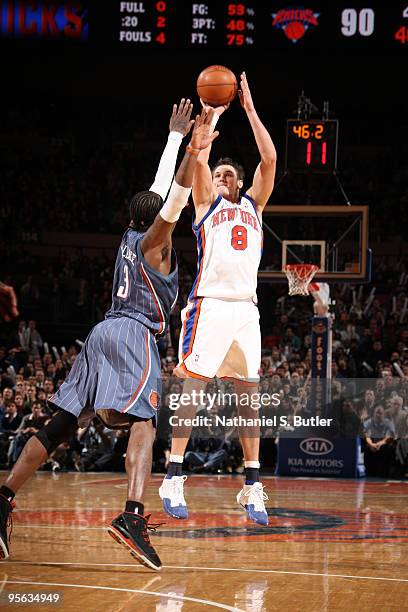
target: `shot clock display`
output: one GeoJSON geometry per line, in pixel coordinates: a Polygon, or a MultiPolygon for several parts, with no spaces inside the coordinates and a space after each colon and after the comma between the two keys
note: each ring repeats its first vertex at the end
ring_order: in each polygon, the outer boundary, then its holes
{"type": "Polygon", "coordinates": [[[314,120],[316,119],[305,120],[291,119],[287,121],[286,140],[286,153],[285,166],[286,170],[294,172],[310,172],[329,173],[336,170],[337,164],[338,128],[338,120],[314,120]]]}

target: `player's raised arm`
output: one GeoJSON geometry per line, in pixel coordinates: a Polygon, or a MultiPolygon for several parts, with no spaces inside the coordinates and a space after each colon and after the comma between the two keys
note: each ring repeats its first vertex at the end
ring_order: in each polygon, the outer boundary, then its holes
{"type": "Polygon", "coordinates": [[[247,193],[255,202],[258,212],[261,213],[267,202],[273,190],[276,168],[276,150],[269,133],[261,121],[255,109],[245,72],[241,74],[239,95],[241,103],[248,117],[255,139],[261,159],[254,174],[253,183],[247,193]]]}
{"type": "Polygon", "coordinates": [[[182,161],[178,169],[167,199],[152,225],[147,231],[141,243],[141,248],[145,258],[152,267],[160,270],[162,263],[170,257],[171,243],[171,235],[183,209],[186,205],[191,191],[191,187],[198,157],[201,151],[212,143],[218,135],[218,131],[213,131],[212,124],[214,113],[213,109],[208,110],[203,108],[202,113],[196,117],[190,143],[187,147],[182,161]]]}
{"type": "MultiPolygon", "coordinates": [[[[212,142],[201,151],[198,157],[193,180],[192,192],[196,215],[196,221],[197,223],[217,196],[213,186],[211,170],[208,163],[211,150],[212,142]]],[[[202,106],[206,109],[207,113],[212,112],[212,121],[211,130],[214,130],[220,116],[229,106],[229,104],[213,108],[206,106],[201,100],[202,106]]]]}
{"type": "Polygon", "coordinates": [[[154,182],[149,190],[159,195],[164,200],[166,197],[173,179],[179,149],[182,140],[189,132],[193,123],[191,119],[191,114],[193,105],[189,99],[182,98],[178,106],[174,103],[172,113],[169,124],[169,134],[166,146],[161,157],[159,165],[154,182]]]}

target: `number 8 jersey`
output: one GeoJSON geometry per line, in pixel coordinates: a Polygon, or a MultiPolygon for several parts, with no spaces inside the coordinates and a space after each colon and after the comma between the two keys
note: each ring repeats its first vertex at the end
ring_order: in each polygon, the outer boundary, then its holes
{"type": "Polygon", "coordinates": [[[153,333],[162,334],[167,326],[171,311],[177,298],[178,286],[178,273],[176,256],[173,250],[172,255],[171,273],[167,277],[151,267],[146,261],[141,250],[141,242],[145,234],[128,228],[122,238],[116,259],[112,290],[112,305],[105,318],[126,316],[135,319],[150,329],[153,333]]]}
{"type": "Polygon", "coordinates": [[[188,300],[200,297],[208,297],[222,299],[242,300],[251,298],[256,300],[257,274],[262,253],[263,239],[262,226],[255,209],[255,204],[249,196],[244,194],[238,203],[232,203],[219,195],[204,217],[197,225],[193,225],[193,230],[196,236],[198,253],[197,274],[188,300]]]}

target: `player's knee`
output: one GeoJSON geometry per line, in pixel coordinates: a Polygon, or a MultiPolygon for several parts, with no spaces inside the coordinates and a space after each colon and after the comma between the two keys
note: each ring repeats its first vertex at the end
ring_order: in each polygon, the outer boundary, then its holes
{"type": "Polygon", "coordinates": [[[145,435],[152,435],[154,438],[156,434],[156,424],[154,418],[147,419],[133,416],[131,423],[130,428],[131,433],[135,432],[139,432],[145,435]]]}
{"type": "Polygon", "coordinates": [[[135,439],[138,443],[145,447],[152,446],[156,437],[156,426],[155,419],[146,419],[135,417],[133,417],[133,421],[129,430],[130,435],[129,440],[130,445],[134,444],[135,439]]]}
{"type": "Polygon", "coordinates": [[[35,435],[44,447],[49,455],[62,443],[70,439],[75,433],[78,427],[77,417],[72,414],[62,410],[53,417],[49,423],[45,426],[35,435]]]}

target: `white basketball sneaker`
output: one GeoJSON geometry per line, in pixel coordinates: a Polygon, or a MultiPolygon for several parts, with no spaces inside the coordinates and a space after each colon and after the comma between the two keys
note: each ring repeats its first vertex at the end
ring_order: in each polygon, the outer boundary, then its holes
{"type": "Polygon", "coordinates": [[[179,519],[186,519],[188,516],[188,511],[183,491],[184,483],[188,476],[183,475],[181,476],[174,476],[170,478],[165,477],[159,489],[159,495],[163,502],[163,509],[171,517],[179,519]]]}
{"type": "Polygon", "coordinates": [[[268,516],[264,502],[269,499],[267,495],[264,491],[263,485],[259,482],[256,482],[250,486],[245,484],[237,496],[237,501],[246,511],[249,518],[255,522],[262,525],[268,525],[268,516]]]}

